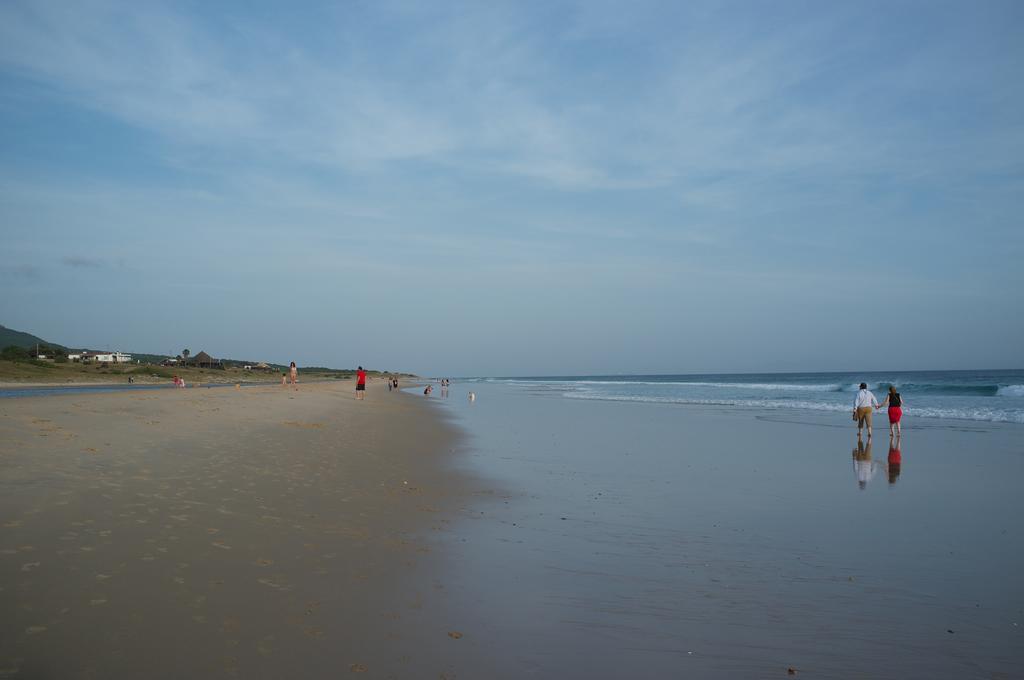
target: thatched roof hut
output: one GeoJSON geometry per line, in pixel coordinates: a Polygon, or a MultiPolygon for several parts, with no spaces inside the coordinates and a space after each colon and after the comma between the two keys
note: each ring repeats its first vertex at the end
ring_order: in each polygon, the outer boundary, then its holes
{"type": "Polygon", "coordinates": [[[203,351],[189,357],[188,364],[202,368],[213,368],[224,369],[224,366],[221,360],[215,359],[203,351]]]}

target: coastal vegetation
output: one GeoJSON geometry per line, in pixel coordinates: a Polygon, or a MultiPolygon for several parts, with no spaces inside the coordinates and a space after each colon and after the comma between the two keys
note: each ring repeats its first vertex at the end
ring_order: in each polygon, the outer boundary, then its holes
{"type": "MultiPolygon", "coordinates": [[[[277,383],[288,369],[287,365],[237,359],[213,359],[203,352],[194,353],[186,347],[177,357],[131,352],[131,363],[88,362],[69,361],[69,349],[62,345],[44,340],[34,335],[0,326],[0,382],[23,383],[70,383],[127,382],[129,378],[138,383],[161,383],[171,381],[174,376],[183,377],[188,384],[231,383],[277,383]],[[201,363],[200,357],[204,357],[209,363],[201,363]]],[[[299,366],[300,381],[339,380],[354,379],[356,370],[299,366]]],[[[367,371],[371,375],[392,374],[384,371],[367,371]]]]}
{"type": "MultiPolygon", "coordinates": [[[[175,375],[182,377],[190,384],[229,383],[279,383],[285,367],[276,367],[268,371],[252,371],[236,365],[226,365],[224,369],[189,366],[161,366],[157,364],[84,364],[66,361],[62,363],[34,359],[27,353],[23,354],[5,350],[0,351],[0,382],[13,383],[48,383],[71,384],[102,383],[126,383],[130,376],[135,383],[146,384],[169,383],[175,375]]],[[[300,367],[300,381],[347,380],[355,378],[355,371],[324,368],[310,368],[300,367]]],[[[381,372],[369,371],[370,375],[381,375],[381,372]]]]}

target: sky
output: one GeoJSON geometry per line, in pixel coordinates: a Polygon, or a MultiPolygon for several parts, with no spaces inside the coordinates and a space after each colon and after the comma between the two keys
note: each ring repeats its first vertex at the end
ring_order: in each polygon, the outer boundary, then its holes
{"type": "Polygon", "coordinates": [[[186,348],[220,357],[461,376],[1024,368],[1024,4],[1017,2],[431,2],[172,2],[6,2],[0,14],[0,323],[70,346],[175,354],[186,348]]]}

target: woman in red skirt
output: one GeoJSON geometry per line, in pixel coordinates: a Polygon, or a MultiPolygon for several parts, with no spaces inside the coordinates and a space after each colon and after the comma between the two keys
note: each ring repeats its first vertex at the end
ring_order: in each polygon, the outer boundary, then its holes
{"type": "Polygon", "coordinates": [[[897,437],[901,436],[901,428],[900,423],[902,415],[902,408],[903,404],[901,396],[896,390],[895,386],[890,385],[888,393],[883,401],[879,406],[880,409],[888,406],[888,415],[890,426],[890,437],[896,436],[897,437]]]}

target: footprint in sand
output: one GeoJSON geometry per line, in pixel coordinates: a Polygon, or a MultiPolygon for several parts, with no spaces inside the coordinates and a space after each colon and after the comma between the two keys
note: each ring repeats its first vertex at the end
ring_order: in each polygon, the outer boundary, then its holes
{"type": "Polygon", "coordinates": [[[107,599],[103,598],[98,598],[96,599],[91,599],[90,601],[90,605],[95,606],[101,605],[107,603],[107,599]]]}
{"type": "Polygon", "coordinates": [[[34,569],[40,566],[42,562],[30,562],[22,565],[21,571],[26,572],[32,571],[34,569]]]}
{"type": "Polygon", "coordinates": [[[450,631],[447,635],[453,639],[459,639],[463,637],[463,633],[456,631],[450,631]]]}
{"type": "Polygon", "coordinates": [[[263,558],[259,558],[254,563],[260,566],[269,566],[274,564],[274,560],[263,558]]]}
{"type": "Polygon", "coordinates": [[[277,590],[286,591],[290,590],[291,586],[282,585],[275,582],[270,579],[266,578],[257,579],[257,582],[277,590]]]}
{"type": "Polygon", "coordinates": [[[350,671],[354,673],[363,673],[367,672],[368,668],[362,664],[357,663],[350,666],[350,671]]]}
{"type": "Polygon", "coordinates": [[[210,544],[221,549],[227,550],[231,550],[233,548],[229,545],[225,544],[221,542],[213,542],[210,544]]]}
{"type": "Polygon", "coordinates": [[[27,627],[25,632],[30,635],[37,634],[46,631],[48,627],[39,625],[34,625],[36,626],[31,626],[27,627]]]}

